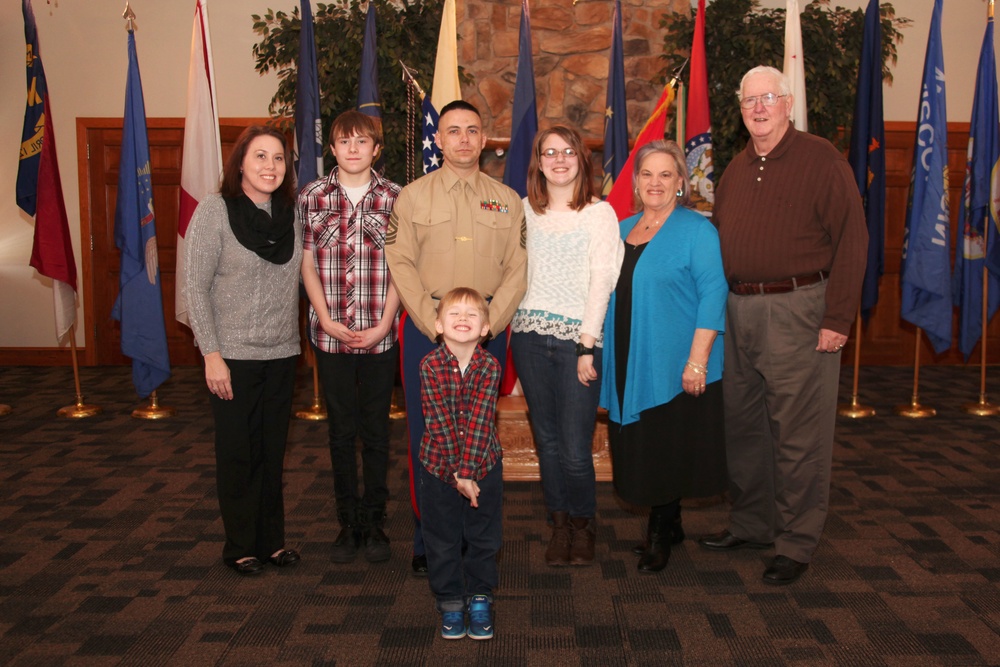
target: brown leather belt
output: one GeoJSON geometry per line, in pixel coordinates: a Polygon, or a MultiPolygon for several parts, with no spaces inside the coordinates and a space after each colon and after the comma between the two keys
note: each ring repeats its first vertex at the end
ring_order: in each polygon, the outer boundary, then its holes
{"type": "Polygon", "coordinates": [[[816,284],[827,279],[828,275],[824,270],[815,273],[773,282],[759,282],[755,283],[738,281],[730,284],[729,288],[732,293],[739,295],[754,295],[777,294],[792,292],[800,288],[816,284]]]}

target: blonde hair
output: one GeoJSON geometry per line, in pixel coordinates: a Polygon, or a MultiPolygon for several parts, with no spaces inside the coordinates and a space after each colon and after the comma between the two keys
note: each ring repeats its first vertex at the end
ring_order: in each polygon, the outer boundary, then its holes
{"type": "Polygon", "coordinates": [[[481,314],[484,323],[489,324],[489,316],[488,303],[481,293],[472,288],[466,287],[457,287],[446,293],[440,300],[437,306],[436,314],[439,319],[448,307],[455,303],[465,302],[474,305],[481,314]]]}

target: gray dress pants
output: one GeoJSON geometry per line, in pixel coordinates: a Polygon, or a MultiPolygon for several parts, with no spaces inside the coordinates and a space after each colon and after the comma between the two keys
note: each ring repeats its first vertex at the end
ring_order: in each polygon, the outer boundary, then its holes
{"type": "Polygon", "coordinates": [[[815,351],[825,307],[825,282],[784,294],[739,296],[731,293],[728,298],[723,381],[727,453],[732,502],[730,532],[739,539],[775,544],[775,553],[802,562],[810,562],[823,529],[828,511],[832,455],[841,355],[815,351]]]}

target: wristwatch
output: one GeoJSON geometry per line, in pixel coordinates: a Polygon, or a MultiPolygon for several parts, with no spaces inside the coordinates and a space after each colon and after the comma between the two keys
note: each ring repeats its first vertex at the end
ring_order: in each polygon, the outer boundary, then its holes
{"type": "Polygon", "coordinates": [[[575,350],[578,357],[586,355],[593,355],[595,348],[593,347],[586,347],[581,343],[577,343],[575,350]]]}

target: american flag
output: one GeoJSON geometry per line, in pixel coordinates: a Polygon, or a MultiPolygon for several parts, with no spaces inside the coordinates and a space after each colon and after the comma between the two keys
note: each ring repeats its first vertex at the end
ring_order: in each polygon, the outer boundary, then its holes
{"type": "Polygon", "coordinates": [[[442,154],[435,142],[439,116],[437,111],[432,103],[429,95],[425,95],[422,102],[422,155],[423,173],[427,174],[439,168],[442,163],[442,154]]]}

